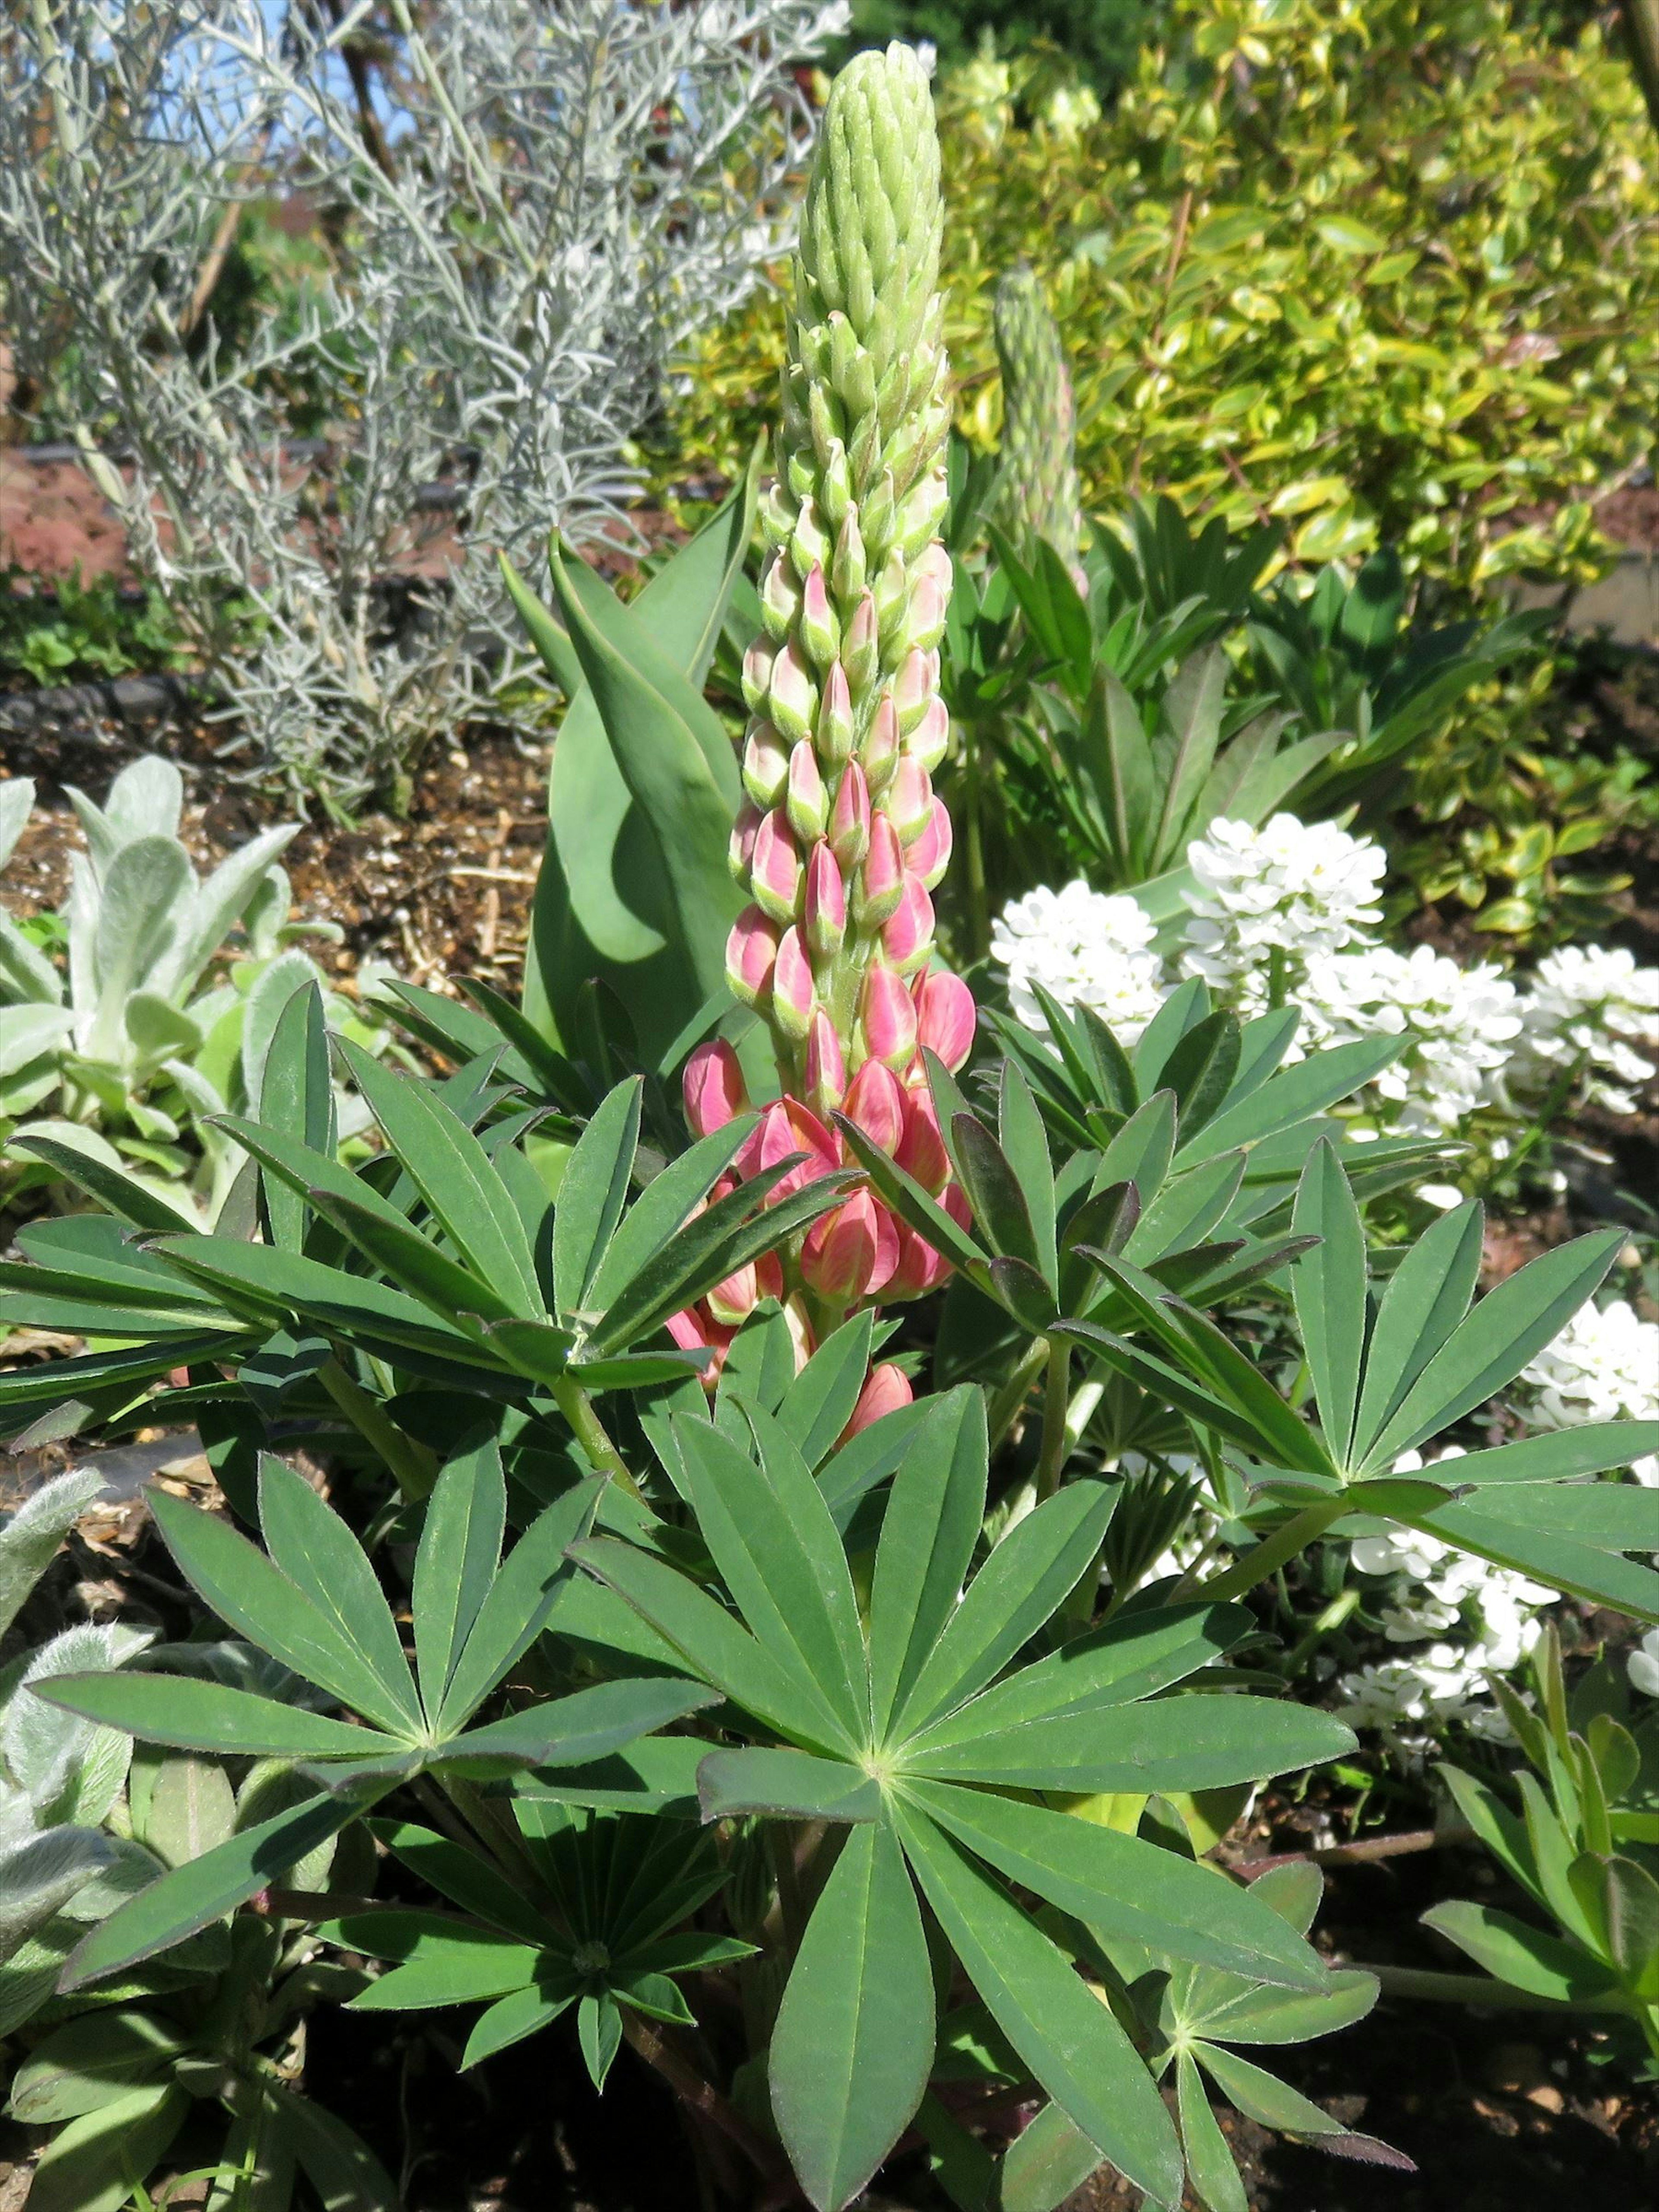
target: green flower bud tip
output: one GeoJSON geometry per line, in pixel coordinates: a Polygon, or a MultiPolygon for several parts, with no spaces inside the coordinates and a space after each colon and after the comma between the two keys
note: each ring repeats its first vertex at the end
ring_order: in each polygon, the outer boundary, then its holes
{"type": "Polygon", "coordinates": [[[1004,387],[1003,462],[998,502],[1015,535],[1024,541],[1044,538],[1075,570],[1083,530],[1080,489],[1075,465],[1075,409],[1060,334],[1033,271],[1023,264],[1000,278],[994,298],[994,326],[1004,387]]]}

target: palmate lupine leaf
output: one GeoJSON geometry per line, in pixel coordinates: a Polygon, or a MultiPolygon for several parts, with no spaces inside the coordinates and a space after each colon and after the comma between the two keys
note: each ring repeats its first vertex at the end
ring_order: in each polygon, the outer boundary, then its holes
{"type": "Polygon", "coordinates": [[[264,1553],[216,1516],[158,1494],[155,1518],[181,1571],[214,1614],[370,1726],[358,1725],[204,1679],[134,1670],[56,1678],[37,1694],[74,1712],[143,1739],[204,1752],[275,1756],[301,1765],[321,1793],[164,1875],[94,1930],[70,1962],[70,1982],[95,1980],[173,1943],[246,1899],[395,1784],[429,1767],[484,1780],[525,1770],[587,1765],[712,1701],[703,1684],[658,1676],[599,1683],[477,1725],[468,1725],[548,1623],[571,1572],[565,1553],[590,1523],[602,1484],[581,1483],[544,1510],[498,1566],[506,1483],[494,1442],[456,1454],[439,1477],[416,1554],[416,1597],[435,1608],[429,1628],[416,1614],[415,1677],[370,1563],[345,1523],[289,1468],[266,1459],[259,1479],[264,1553]]]}
{"type": "Polygon", "coordinates": [[[753,1453],[709,1422],[682,1415],[672,1425],[684,1479],[734,1612],[668,1564],[611,1537],[580,1540],[572,1555],[631,1605],[688,1666],[777,1741],[711,1752],[698,1775],[706,1819],[750,1810],[848,1824],[853,1832],[807,1928],[770,2057],[775,2115],[812,2201],[837,2208],[863,2185],[918,2106],[933,2060],[932,1990],[914,1939],[916,1884],[1023,2064],[1104,2156],[1164,2202],[1179,2187],[1174,2129],[1125,2030],[1075,1972],[1067,1948],[1014,1900],[1010,1878],[1075,1918],[1085,1908],[1152,1934],[1172,1956],[1220,1960],[1272,1984],[1323,1990],[1328,1972],[1293,1929],[1218,1873],[1187,1865],[1139,1838],[1112,1836],[1024,1800],[1030,1789],[1180,1789],[1256,1778],[1332,1756],[1352,1741],[1340,1723],[1249,1697],[1173,1697],[1165,1694],[1249,1633],[1251,1618],[1237,1608],[1197,1606],[1122,1620],[1022,1668],[1018,1661],[1095,1559],[1113,1500],[1104,1486],[1079,1482],[1036,1508],[969,1579],[983,1510],[988,1445],[980,1394],[964,1389],[935,1402],[908,1437],[877,1547],[867,1629],[860,1625],[836,1524],[799,1455],[764,1415],[755,1419],[753,1453]]]}

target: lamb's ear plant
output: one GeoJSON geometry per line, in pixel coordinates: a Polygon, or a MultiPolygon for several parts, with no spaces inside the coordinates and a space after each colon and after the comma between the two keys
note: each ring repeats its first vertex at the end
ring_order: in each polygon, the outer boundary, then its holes
{"type": "MultiPolygon", "coordinates": [[[[70,787],[87,848],[70,855],[71,886],[63,915],[66,959],[62,971],[25,928],[0,910],[0,1151],[9,1163],[4,1186],[16,1191],[64,1182],[63,1154],[74,1152],[143,1181],[183,1221],[217,1216],[246,1158],[211,1120],[232,1106],[258,1110],[269,1042],[288,998],[321,976],[295,940],[301,935],[339,937],[334,923],[291,923],[289,882],[277,859],[299,827],[285,824],[258,835],[200,879],[179,836],[183,781],[171,761],[144,756],[119,773],[101,807],[70,787]]],[[[22,778],[0,787],[0,869],[27,820],[34,787],[22,778]]],[[[333,993],[326,998],[331,1025],[384,1047],[385,1028],[333,993]]]]}

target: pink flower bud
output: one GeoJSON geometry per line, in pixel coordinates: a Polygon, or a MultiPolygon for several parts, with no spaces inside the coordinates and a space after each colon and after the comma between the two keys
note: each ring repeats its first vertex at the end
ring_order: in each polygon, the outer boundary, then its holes
{"type": "Polygon", "coordinates": [[[901,752],[891,779],[879,802],[880,809],[892,821],[903,845],[912,845],[929,823],[933,800],[931,781],[927,771],[909,754],[901,752]]]}
{"type": "Polygon", "coordinates": [[[930,775],[937,769],[949,748],[950,715],[942,698],[936,696],[928,702],[907,738],[907,750],[930,775]]]}
{"type": "Polygon", "coordinates": [[[815,501],[809,497],[803,500],[790,542],[790,557],[798,574],[805,580],[813,566],[824,564],[831,556],[830,544],[815,501]]]}
{"type": "Polygon", "coordinates": [[[878,1263],[878,1240],[875,1202],[868,1190],[860,1190],[844,1204],[818,1219],[806,1235],[800,1255],[800,1273],[807,1287],[820,1298],[842,1305],[866,1295],[878,1263]]]}
{"type": "Polygon", "coordinates": [[[852,757],[856,734],[849,687],[845,670],[838,662],[830,667],[824,680],[816,732],[817,749],[823,762],[834,769],[852,757]]]}
{"type": "Polygon", "coordinates": [[[808,948],[816,960],[830,961],[839,953],[845,938],[847,915],[844,881],[830,845],[822,840],[812,848],[807,864],[802,926],[808,948]]]}
{"type": "Polygon", "coordinates": [[[861,700],[879,672],[878,623],[874,599],[867,590],[859,600],[843,637],[842,658],[854,702],[861,700]]]}
{"type": "Polygon", "coordinates": [[[753,641],[745,653],[742,666],[742,690],[745,703],[751,713],[762,713],[769,686],[774,655],[773,647],[763,638],[753,641]]]}
{"type": "Polygon", "coordinates": [[[866,1055],[897,1072],[907,1066],[915,1051],[916,1035],[916,1012],[902,978],[885,966],[875,965],[866,970],[860,1005],[860,1030],[866,1055]]]}
{"type": "Polygon", "coordinates": [[[739,886],[746,888],[749,883],[755,840],[763,817],[759,810],[746,799],[739,808],[728,843],[728,867],[734,880],[739,886]]]}
{"type": "MultiPolygon", "coordinates": [[[[906,563],[902,555],[895,550],[889,553],[874,582],[873,590],[879,634],[884,643],[897,640],[904,631],[908,589],[906,563]]],[[[900,656],[898,653],[884,653],[883,659],[895,665],[900,656]]]]}
{"type": "Polygon", "coordinates": [[[854,1412],[840,1440],[842,1443],[883,1417],[914,1402],[914,1392],[903,1371],[890,1362],[879,1364],[872,1371],[859,1396],[854,1412]]]}
{"type": "Polygon", "coordinates": [[[908,653],[897,672],[892,689],[902,732],[908,735],[921,719],[928,704],[939,692],[940,676],[938,653],[915,650],[908,653]]]}
{"type": "Polygon", "coordinates": [[[763,720],[752,724],[745,739],[741,774],[747,795],[757,808],[765,811],[779,803],[787,787],[790,757],[789,749],[771,723],[763,720]]]}
{"type": "Polygon", "coordinates": [[[787,557],[778,552],[769,558],[760,589],[763,618],[768,635],[780,644],[787,637],[801,606],[801,592],[787,557]]]}
{"type": "Polygon", "coordinates": [[[748,1109],[750,1103],[738,1059],[732,1046],[721,1038],[700,1044],[687,1061],[682,1081],[686,1121],[696,1137],[703,1138],[723,1127],[748,1109]]]}
{"type": "Polygon", "coordinates": [[[868,932],[882,927],[898,908],[904,894],[905,872],[902,853],[896,830],[884,815],[876,814],[871,822],[869,847],[860,876],[856,915],[860,927],[868,932]]]}
{"type": "Polygon", "coordinates": [[[800,1297],[795,1294],[784,1302],[783,1311],[791,1338],[795,1375],[799,1376],[817,1348],[811,1326],[800,1297]]]}
{"type": "Polygon", "coordinates": [[[883,1290],[884,1299],[894,1303],[921,1297],[939,1286],[951,1273],[951,1263],[916,1231],[901,1225],[899,1257],[894,1271],[883,1290]]]}
{"type": "Polygon", "coordinates": [[[760,1295],[755,1266],[750,1262],[708,1291],[705,1301],[709,1314],[716,1322],[734,1329],[741,1326],[758,1304],[760,1295]]]}
{"type": "Polygon", "coordinates": [[[890,964],[902,975],[912,974],[932,956],[935,921],[932,898],[918,877],[906,870],[901,903],[883,930],[884,953],[890,964]]]}
{"type": "Polygon", "coordinates": [[[823,567],[815,563],[807,574],[803,588],[799,633],[811,661],[820,671],[826,670],[836,659],[840,647],[840,625],[830,600],[823,567]]]}
{"type": "Polygon", "coordinates": [[[927,651],[937,645],[944,632],[948,603],[948,587],[942,588],[935,575],[921,573],[912,580],[903,625],[903,637],[906,648],[927,651]]]}
{"type": "Polygon", "coordinates": [[[927,579],[947,599],[952,587],[954,572],[951,558],[944,544],[937,538],[922,549],[911,564],[911,574],[914,579],[927,579]]]}
{"type": "Polygon", "coordinates": [[[733,994],[743,1004],[754,1008],[763,1002],[769,988],[776,956],[778,936],[776,929],[757,906],[751,905],[740,915],[728,936],[726,950],[726,978],[733,994]]]}
{"type": "Polygon", "coordinates": [[[714,1355],[702,1370],[702,1381],[712,1390],[722,1367],[735,1330],[717,1322],[702,1304],[671,1316],[665,1325],[677,1346],[685,1351],[711,1350],[714,1355]]]}
{"type": "Polygon", "coordinates": [[[917,1042],[931,1049],[953,1074],[965,1064],[972,1048],[976,1025],[976,1009],[969,988],[959,977],[941,970],[932,970],[923,978],[917,994],[917,1042]]]}
{"type": "Polygon", "coordinates": [[[896,1152],[903,1132],[905,1115],[905,1093],[896,1077],[879,1060],[867,1060],[855,1075],[846,1096],[844,1112],[871,1140],[890,1156],[896,1152]]]}
{"type": "Polygon", "coordinates": [[[849,873],[860,864],[868,850],[872,816],[868,787],[861,768],[856,761],[850,761],[843,771],[830,823],[830,841],[836,860],[844,873],[849,873]]]}
{"type": "Polygon", "coordinates": [[[802,848],[807,848],[823,836],[828,821],[829,798],[811,742],[804,738],[796,744],[790,756],[786,806],[789,823],[802,848]]]}
{"type": "Polygon", "coordinates": [[[771,1013],[775,1028],[793,1044],[803,1044],[808,1034],[816,1005],[816,991],[811,963],[797,928],[787,927],[780,940],[773,976],[771,1013]]]}
{"type": "Polygon", "coordinates": [[[784,809],[779,806],[763,817],[757,832],[750,862],[750,886],[755,901],[775,923],[786,927],[795,917],[801,886],[801,863],[784,809]]]}
{"type": "Polygon", "coordinates": [[[780,1181],[768,1197],[772,1204],[842,1165],[839,1141],[809,1108],[793,1097],[786,1097],[767,1107],[757,1128],[744,1142],[732,1164],[738,1176],[745,1181],[795,1155],[805,1156],[780,1181]]]}
{"type": "Polygon", "coordinates": [[[947,871],[953,847],[953,835],[950,816],[941,799],[933,799],[927,821],[906,854],[907,866],[929,890],[936,887],[947,871]]]}
{"type": "Polygon", "coordinates": [[[831,582],[836,595],[844,605],[857,600],[866,589],[867,579],[866,555],[855,507],[849,507],[841,522],[831,569],[831,582]]]}
{"type": "Polygon", "coordinates": [[[772,722],[789,745],[811,733],[817,706],[817,693],[799,645],[792,639],[773,659],[766,704],[772,722]]]}
{"type": "Polygon", "coordinates": [[[820,1006],[814,1014],[805,1056],[805,1085],[809,1103],[819,1116],[826,1116],[841,1105],[848,1085],[842,1044],[827,1012],[820,1006]]]}
{"type": "Polygon", "coordinates": [[[923,1085],[903,1090],[904,1109],[903,1127],[895,1156],[898,1165],[932,1195],[937,1196],[950,1179],[951,1169],[931,1092],[923,1085]]]}
{"type": "Polygon", "coordinates": [[[890,697],[884,697],[879,702],[860,751],[860,760],[871,795],[878,796],[889,784],[898,766],[901,742],[896,710],[890,697]]]}

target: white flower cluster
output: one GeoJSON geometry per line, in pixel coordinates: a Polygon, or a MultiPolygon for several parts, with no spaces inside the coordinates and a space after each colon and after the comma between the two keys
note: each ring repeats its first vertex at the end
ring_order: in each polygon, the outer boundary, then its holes
{"type": "Polygon", "coordinates": [[[1328,823],[1306,825],[1282,812],[1259,830],[1226,819],[1212,823],[1208,836],[1188,845],[1187,859],[1199,889],[1188,901],[1191,915],[1180,967],[1184,976],[1200,976],[1218,1000],[1253,1013],[1266,1008],[1274,972],[1292,995],[1306,980],[1310,964],[1364,939],[1381,915],[1376,902],[1387,860],[1380,848],[1328,823]]]}
{"type": "Polygon", "coordinates": [[[1183,944],[1167,964],[1152,948],[1153,928],[1132,896],[1097,893],[1079,879],[1058,891],[1042,888],[1008,907],[993,931],[992,955],[1008,969],[1011,1002],[1019,1019],[1041,1034],[1046,1027],[1030,986],[1038,982],[1064,1006],[1089,1005],[1132,1043],[1170,989],[1185,977],[1201,977],[1217,1001],[1253,1017],[1276,1000],[1296,1004],[1304,1020],[1291,1055],[1383,1034],[1405,1039],[1400,1056],[1368,1090],[1365,1103],[1379,1129],[1437,1139],[1457,1132],[1479,1107],[1524,1118],[1567,1070],[1581,1093],[1620,1112],[1633,1109],[1632,1089],[1655,1072],[1631,1041],[1659,1042],[1659,969],[1638,969],[1628,951],[1572,947],[1548,955],[1521,988],[1489,963],[1465,967],[1424,945],[1405,954],[1382,944],[1375,933],[1385,856],[1376,842],[1281,812],[1261,828],[1220,819],[1187,848],[1194,881],[1183,944]]]}
{"type": "MultiPolygon", "coordinates": [[[[1573,1315],[1558,1337],[1528,1364],[1519,1379],[1524,1410],[1534,1427],[1549,1430],[1623,1419],[1650,1420],[1659,1419],[1659,1323],[1641,1321],[1629,1303],[1620,1298],[1601,1309],[1589,1303],[1573,1315]]],[[[1635,1460],[1632,1471],[1642,1484],[1659,1488],[1659,1454],[1635,1460]]],[[[1659,1547],[1659,1516],[1656,1518],[1656,1544],[1659,1547]]]]}
{"type": "Polygon", "coordinates": [[[1659,1698],[1659,1629],[1654,1629],[1645,1635],[1636,1650],[1630,1654],[1627,1662],[1628,1677],[1633,1688],[1648,1696],[1659,1698]]]}
{"type": "MultiPolygon", "coordinates": [[[[1380,1613],[1383,1635],[1390,1644],[1427,1647],[1358,1669],[1338,1681],[1339,1713],[1354,1725],[1384,1729],[1412,1743],[1455,1720],[1477,1735],[1500,1741],[1510,1732],[1503,1713],[1489,1696],[1487,1677],[1512,1672],[1528,1653],[1538,1632],[1538,1614],[1559,1595],[1552,1588],[1464,1553],[1421,1532],[1398,1530],[1383,1536],[1358,1540],[1352,1545],[1352,1565],[1363,1575],[1407,1578],[1380,1613]]],[[[1395,1462],[1395,1473],[1418,1472],[1425,1463],[1414,1450],[1395,1462]]],[[[1463,1455],[1458,1447],[1449,1447],[1435,1464],[1463,1455]]]]}
{"type": "Polygon", "coordinates": [[[1034,982],[1065,1007],[1090,1006],[1127,1043],[1135,1041],[1165,996],[1162,962],[1151,946],[1155,927],[1139,902],[1127,894],[1102,895],[1079,879],[1058,891],[1042,887],[1009,905],[994,925],[991,953],[1008,971],[1010,999],[1017,1018],[1041,1035],[1048,1026],[1031,988],[1034,982]]]}
{"type": "Polygon", "coordinates": [[[1655,1065],[1632,1048],[1632,1039],[1659,1047],[1659,969],[1639,969],[1628,949],[1570,945],[1548,955],[1539,963],[1522,1007],[1524,1027],[1510,1079],[1513,1089],[1528,1095],[1542,1095],[1565,1072],[1582,1067],[1587,1097],[1618,1114],[1635,1110],[1632,1086],[1644,1085],[1655,1073],[1655,1065]]]}

